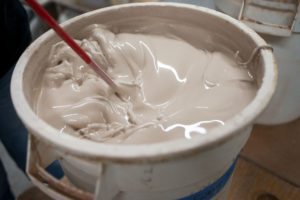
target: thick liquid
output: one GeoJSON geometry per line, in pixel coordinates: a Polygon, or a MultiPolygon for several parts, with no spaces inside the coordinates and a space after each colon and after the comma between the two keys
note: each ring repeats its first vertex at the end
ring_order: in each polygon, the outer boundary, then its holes
{"type": "Polygon", "coordinates": [[[135,144],[159,142],[180,138],[191,139],[195,136],[208,134],[210,129],[217,126],[224,126],[227,120],[242,110],[255,97],[257,86],[250,71],[237,65],[234,57],[220,52],[210,52],[196,48],[182,40],[161,36],[154,35],[125,33],[115,34],[97,25],[87,28],[87,36],[82,40],[78,42],[121,88],[122,92],[121,98],[116,95],[103,80],[99,77],[63,42],[59,42],[52,47],[47,63],[48,67],[45,72],[36,103],[36,113],[44,120],[64,133],[101,142],[135,144]]]}

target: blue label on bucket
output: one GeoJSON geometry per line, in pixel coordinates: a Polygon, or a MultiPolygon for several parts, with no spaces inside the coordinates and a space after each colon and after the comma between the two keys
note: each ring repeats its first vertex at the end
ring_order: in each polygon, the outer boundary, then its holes
{"type": "Polygon", "coordinates": [[[237,161],[237,157],[235,160],[228,170],[218,179],[213,183],[200,191],[189,196],[179,199],[180,200],[209,200],[213,197],[219,192],[220,192],[230,178],[234,170],[237,161]]]}

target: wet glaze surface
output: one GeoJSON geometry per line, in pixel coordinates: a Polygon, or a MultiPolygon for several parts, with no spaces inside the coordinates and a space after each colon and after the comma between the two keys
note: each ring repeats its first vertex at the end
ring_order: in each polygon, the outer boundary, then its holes
{"type": "Polygon", "coordinates": [[[82,31],[87,33],[85,39],[78,42],[121,88],[123,92],[121,99],[113,91],[67,46],[61,41],[52,47],[46,62],[47,66],[36,102],[35,109],[39,116],[62,133],[66,133],[102,142],[133,144],[140,144],[167,141],[171,139],[184,138],[190,139],[199,134],[206,135],[212,127],[225,125],[226,120],[238,113],[254,98],[257,90],[256,82],[248,70],[237,65],[233,55],[216,51],[210,52],[196,48],[190,44],[175,37],[146,34],[119,33],[115,34],[99,25],[92,25],[82,31]]]}

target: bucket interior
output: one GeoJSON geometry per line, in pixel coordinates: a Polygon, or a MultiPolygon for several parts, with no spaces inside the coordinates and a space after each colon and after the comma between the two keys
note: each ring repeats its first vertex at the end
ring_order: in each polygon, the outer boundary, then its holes
{"type": "MultiPolygon", "coordinates": [[[[59,130],[52,127],[41,119],[35,114],[34,102],[38,93],[42,75],[47,66],[47,59],[52,46],[62,40],[52,31],[48,31],[34,41],[21,57],[16,67],[12,81],[12,98],[16,109],[20,117],[31,133],[57,150],[95,159],[126,160],[136,161],[140,158],[146,158],[152,161],[162,159],[169,155],[176,156],[193,153],[194,149],[198,151],[213,148],[222,141],[229,140],[233,135],[237,135],[240,131],[250,125],[255,118],[266,106],[272,96],[276,81],[276,73],[272,53],[265,51],[258,55],[248,67],[257,82],[258,90],[255,97],[246,108],[228,121],[228,125],[212,129],[213,134],[207,134],[204,141],[202,136],[188,141],[184,139],[173,140],[147,145],[120,145],[101,143],[76,137],[68,134],[61,134],[60,140],[56,138],[59,130]],[[162,153],[161,149],[168,149],[162,153]]],[[[110,7],[89,12],[71,19],[62,24],[63,28],[75,39],[83,39],[83,28],[93,24],[104,24],[114,33],[124,32],[163,35],[170,37],[175,37],[185,41],[197,48],[209,51],[219,51],[234,56],[238,51],[241,61],[247,61],[255,48],[266,43],[253,31],[248,29],[245,25],[230,17],[223,14],[206,8],[174,3],[141,3],[110,7]]]]}
{"type": "MultiPolygon", "coordinates": [[[[66,22],[64,27],[68,33],[76,39],[83,39],[84,34],[81,30],[85,27],[92,24],[103,24],[108,26],[110,30],[116,33],[121,32],[132,33],[153,34],[177,37],[191,44],[197,48],[209,51],[220,51],[234,55],[238,50],[241,60],[247,60],[256,46],[255,42],[246,34],[240,29],[223,19],[207,13],[185,8],[177,7],[153,6],[139,6],[137,7],[124,7],[121,9],[103,10],[102,12],[94,12],[89,15],[84,15],[76,17],[66,22]]],[[[23,81],[23,87],[25,96],[28,103],[34,111],[34,102],[36,93],[39,89],[38,86],[42,76],[41,75],[47,66],[46,59],[49,54],[52,45],[60,40],[53,32],[48,32],[35,41],[32,46],[27,65],[24,72],[23,81]]],[[[259,87],[261,85],[264,74],[262,59],[256,59],[250,67],[259,87]]]]}

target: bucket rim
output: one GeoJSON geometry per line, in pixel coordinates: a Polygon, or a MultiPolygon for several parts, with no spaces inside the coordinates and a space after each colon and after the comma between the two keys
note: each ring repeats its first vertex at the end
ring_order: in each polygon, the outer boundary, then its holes
{"type": "MultiPolygon", "coordinates": [[[[261,86],[257,91],[256,95],[250,103],[240,112],[230,119],[226,120],[226,125],[212,129],[209,134],[202,137],[194,137],[191,141],[184,138],[159,143],[134,145],[101,143],[76,137],[68,134],[63,134],[57,135],[58,130],[48,124],[37,116],[29,105],[23,91],[23,76],[26,65],[33,53],[35,48],[35,44],[40,43],[52,33],[53,34],[52,30],[45,33],[30,45],[21,56],[18,61],[14,70],[11,83],[11,93],[13,104],[18,115],[21,119],[30,133],[34,135],[37,139],[43,141],[47,146],[57,150],[62,153],[70,154],[76,156],[86,159],[93,160],[109,161],[130,163],[133,162],[150,162],[165,161],[178,157],[184,157],[208,150],[216,147],[226,142],[237,135],[245,129],[250,127],[256,118],[267,106],[275,90],[277,79],[277,68],[275,59],[273,53],[269,50],[261,50],[261,55],[264,65],[264,74],[261,86]]],[[[80,15],[65,22],[63,26],[70,24],[81,18],[92,16],[102,12],[106,12],[131,7],[137,8],[146,6],[151,7],[171,7],[180,9],[195,10],[218,18],[224,20],[234,26],[249,37],[257,46],[266,45],[266,42],[254,31],[239,21],[227,15],[211,9],[198,6],[179,3],[153,2],[149,3],[133,3],[114,6],[103,8],[80,15]]]]}

